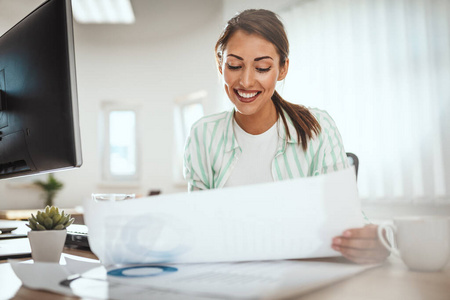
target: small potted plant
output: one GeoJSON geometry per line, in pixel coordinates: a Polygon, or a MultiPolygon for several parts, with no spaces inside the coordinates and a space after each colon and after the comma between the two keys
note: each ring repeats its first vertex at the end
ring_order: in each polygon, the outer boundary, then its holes
{"type": "Polygon", "coordinates": [[[47,206],[44,211],[38,211],[36,215],[31,214],[31,216],[28,220],[30,224],[25,224],[32,230],[28,232],[28,236],[32,252],[33,261],[50,262],[59,262],[65,241],[67,232],[66,228],[73,223],[74,220],[70,214],[65,214],[64,211],[60,212],[58,208],[53,206],[47,206]]]}

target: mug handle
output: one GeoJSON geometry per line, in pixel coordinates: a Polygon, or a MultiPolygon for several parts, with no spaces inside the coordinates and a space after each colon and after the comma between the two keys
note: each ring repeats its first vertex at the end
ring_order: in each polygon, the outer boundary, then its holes
{"type": "Polygon", "coordinates": [[[389,232],[387,231],[389,230],[394,233],[392,238],[396,239],[395,238],[396,227],[393,225],[389,223],[384,223],[378,226],[378,235],[379,239],[384,247],[392,253],[400,258],[400,254],[398,250],[395,246],[391,245],[383,233],[383,231],[389,232]]]}

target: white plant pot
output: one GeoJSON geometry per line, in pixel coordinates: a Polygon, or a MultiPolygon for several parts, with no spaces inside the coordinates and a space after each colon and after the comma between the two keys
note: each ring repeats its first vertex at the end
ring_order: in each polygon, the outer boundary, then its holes
{"type": "Polygon", "coordinates": [[[35,262],[55,262],[59,263],[61,254],[63,249],[66,238],[67,233],[66,229],[62,230],[55,230],[35,231],[33,230],[28,232],[28,237],[30,244],[32,252],[32,257],[35,262]]]}

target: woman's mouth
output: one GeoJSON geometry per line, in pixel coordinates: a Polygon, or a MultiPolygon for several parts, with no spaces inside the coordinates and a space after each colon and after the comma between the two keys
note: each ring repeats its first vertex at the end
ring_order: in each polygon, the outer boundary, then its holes
{"type": "Polygon", "coordinates": [[[240,101],[245,103],[249,103],[255,100],[261,92],[259,91],[249,91],[233,89],[236,95],[240,101]]]}

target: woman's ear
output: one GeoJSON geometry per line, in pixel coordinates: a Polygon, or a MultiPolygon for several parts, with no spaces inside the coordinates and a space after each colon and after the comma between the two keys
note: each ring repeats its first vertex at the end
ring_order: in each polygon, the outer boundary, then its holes
{"type": "Polygon", "coordinates": [[[289,59],[287,58],[284,64],[285,65],[280,68],[280,72],[278,77],[278,81],[280,81],[284,80],[287,75],[289,67],[289,59]]]}
{"type": "Polygon", "coordinates": [[[223,75],[222,65],[220,63],[218,66],[218,70],[221,75],[223,75]]]}

